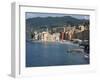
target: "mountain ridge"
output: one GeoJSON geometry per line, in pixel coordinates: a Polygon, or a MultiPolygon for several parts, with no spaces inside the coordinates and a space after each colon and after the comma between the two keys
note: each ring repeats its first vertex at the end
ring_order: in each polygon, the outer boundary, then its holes
{"type": "Polygon", "coordinates": [[[89,20],[82,19],[78,19],[70,16],[56,17],[52,17],[48,16],[50,17],[40,17],[30,18],[26,19],[26,27],[35,28],[40,28],[41,26],[45,26],[49,28],[56,27],[63,27],[65,25],[77,26],[78,25],[85,24],[83,23],[89,24],[89,20]]]}

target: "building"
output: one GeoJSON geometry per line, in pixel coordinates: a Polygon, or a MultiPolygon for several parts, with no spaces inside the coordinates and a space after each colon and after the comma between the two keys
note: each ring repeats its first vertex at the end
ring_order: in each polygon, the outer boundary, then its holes
{"type": "Polygon", "coordinates": [[[38,40],[38,34],[35,30],[34,35],[34,39],[37,40],[38,40]]]}
{"type": "Polygon", "coordinates": [[[59,41],[60,39],[60,33],[53,33],[53,40],[55,41],[59,41]]]}
{"type": "Polygon", "coordinates": [[[85,30],[81,32],[77,32],[76,35],[77,40],[78,39],[85,40],[89,40],[89,30],[85,30]]]}
{"type": "Polygon", "coordinates": [[[34,40],[50,41],[58,41],[62,40],[60,41],[67,40],[72,40],[77,39],[84,40],[88,40],[89,38],[89,31],[88,27],[86,27],[82,25],[80,25],[79,27],[78,25],[78,29],[76,26],[71,27],[71,26],[57,27],[56,27],[52,29],[53,31],[53,32],[47,29],[49,28],[46,28],[46,31],[39,32],[35,31],[34,34],[34,40]]]}

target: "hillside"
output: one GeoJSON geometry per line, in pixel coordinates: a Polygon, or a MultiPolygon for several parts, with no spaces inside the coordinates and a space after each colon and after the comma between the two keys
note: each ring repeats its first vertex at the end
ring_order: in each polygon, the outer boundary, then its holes
{"type": "Polygon", "coordinates": [[[76,25],[76,26],[80,24],[86,23],[90,23],[89,22],[88,20],[78,19],[74,18],[70,16],[64,16],[62,17],[39,17],[26,19],[26,27],[29,28],[27,27],[35,29],[39,28],[38,29],[42,27],[46,27],[45,26],[49,28],[56,27],[63,27],[65,25],[72,25],[70,26],[76,25]]]}

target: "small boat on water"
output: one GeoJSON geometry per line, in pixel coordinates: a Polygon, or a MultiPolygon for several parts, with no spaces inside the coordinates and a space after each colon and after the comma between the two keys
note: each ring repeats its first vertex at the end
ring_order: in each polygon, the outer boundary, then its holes
{"type": "Polygon", "coordinates": [[[85,54],[84,57],[85,59],[89,59],[89,55],[87,54],[85,54]]]}

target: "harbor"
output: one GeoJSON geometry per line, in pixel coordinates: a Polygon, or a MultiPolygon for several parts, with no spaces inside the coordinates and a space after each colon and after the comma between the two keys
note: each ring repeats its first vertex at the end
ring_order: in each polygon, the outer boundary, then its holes
{"type": "MultiPolygon", "coordinates": [[[[57,13],[55,18],[54,14],[41,14],[42,16],[46,16],[44,17],[35,17],[27,19],[26,20],[26,67],[34,67],[51,66],[55,66],[72,65],[86,65],[90,64],[90,60],[89,37],[89,16],[83,15],[80,16],[83,17],[87,17],[87,19],[80,19],[73,17],[76,15],[72,16],[62,14],[62,15],[58,14],[57,13]]],[[[34,15],[34,13],[31,13],[32,14],[30,15],[34,15]]],[[[27,13],[27,14],[31,14],[29,13],[27,13]]]]}
{"type": "Polygon", "coordinates": [[[44,66],[55,66],[60,65],[58,66],[65,65],[78,65],[85,64],[89,64],[89,58],[86,58],[84,57],[85,55],[84,51],[80,51],[82,50],[77,44],[73,44],[69,42],[64,43],[58,42],[54,43],[56,42],[45,42],[47,43],[43,42],[27,42],[26,45],[27,45],[26,52],[27,50],[26,58],[27,62],[26,60],[26,66],[29,67],[44,66]],[[75,50],[75,49],[79,49],[80,50],[75,50]]]}

